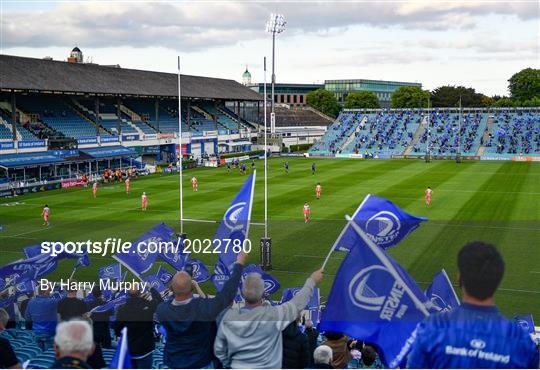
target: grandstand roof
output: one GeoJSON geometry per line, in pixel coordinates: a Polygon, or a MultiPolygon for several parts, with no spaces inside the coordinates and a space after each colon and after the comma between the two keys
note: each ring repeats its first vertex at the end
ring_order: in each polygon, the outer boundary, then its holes
{"type": "MultiPolygon", "coordinates": [[[[102,66],[95,64],[71,63],[6,55],[0,55],[0,89],[14,90],[96,94],[171,97],[177,97],[177,74],[102,66]]],[[[181,93],[184,98],[193,98],[235,100],[262,100],[261,95],[233,80],[187,75],[181,75],[181,93]]]]}

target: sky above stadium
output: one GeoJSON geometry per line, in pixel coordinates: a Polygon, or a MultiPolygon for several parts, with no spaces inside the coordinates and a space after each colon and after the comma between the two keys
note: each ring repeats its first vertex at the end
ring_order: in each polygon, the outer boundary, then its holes
{"type": "Polygon", "coordinates": [[[40,58],[47,56],[63,61],[74,46],[80,47],[86,57],[99,64],[119,64],[125,68],[175,72],[177,54],[182,57],[182,73],[234,79],[240,81],[247,64],[255,82],[263,82],[262,60],[264,56],[271,57],[271,36],[265,32],[265,24],[271,11],[285,14],[287,23],[285,32],[277,37],[276,70],[277,82],[292,83],[321,83],[326,79],[375,79],[420,82],[428,89],[448,84],[472,87],[485,94],[507,95],[508,77],[525,67],[540,68],[539,6],[537,1],[423,1],[327,1],[323,2],[293,1],[266,2],[258,1],[48,1],[0,0],[0,53],[40,58]]]}

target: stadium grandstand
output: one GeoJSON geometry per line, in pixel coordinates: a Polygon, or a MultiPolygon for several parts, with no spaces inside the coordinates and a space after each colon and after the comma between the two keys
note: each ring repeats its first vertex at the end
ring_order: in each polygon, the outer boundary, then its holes
{"type": "MultiPolygon", "coordinates": [[[[4,181],[41,182],[69,178],[82,173],[98,173],[104,169],[144,161],[141,153],[152,152],[155,160],[174,161],[179,150],[176,145],[178,134],[178,79],[176,74],[136,70],[78,62],[76,57],[69,57],[74,62],[66,62],[0,55],[0,165],[4,172],[4,181]]],[[[231,80],[186,75],[181,77],[182,105],[182,150],[196,158],[215,156],[220,151],[250,151],[252,139],[256,137],[261,119],[247,120],[240,107],[246,102],[260,106],[261,95],[231,80]]]]}
{"type": "Polygon", "coordinates": [[[411,109],[344,110],[329,128],[322,138],[311,147],[310,154],[325,156],[363,156],[382,158],[422,157],[437,158],[447,158],[461,156],[471,159],[478,159],[482,157],[497,159],[511,159],[518,156],[540,157],[540,108],[467,108],[461,110],[455,108],[411,109]]]}

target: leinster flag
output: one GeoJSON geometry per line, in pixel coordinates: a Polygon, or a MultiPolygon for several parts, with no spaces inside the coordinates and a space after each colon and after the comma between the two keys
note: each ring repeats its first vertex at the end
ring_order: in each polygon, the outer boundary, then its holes
{"type": "Polygon", "coordinates": [[[433,312],[443,312],[450,311],[460,305],[459,299],[455,292],[446,272],[443,268],[441,271],[434,276],[432,283],[425,292],[426,297],[429,299],[432,305],[428,308],[433,312]]]}
{"type": "MultiPolygon", "coordinates": [[[[404,211],[392,202],[386,199],[368,194],[364,199],[354,214],[352,218],[372,242],[381,248],[386,249],[396,245],[410,233],[419,227],[420,223],[427,220],[426,218],[413,216],[404,211]]],[[[352,249],[356,244],[357,235],[349,222],[342,231],[334,245],[335,250],[347,251],[352,249]]]]}
{"type": "Polygon", "coordinates": [[[201,261],[197,259],[189,259],[185,264],[187,268],[188,265],[191,270],[191,273],[192,279],[196,281],[197,283],[201,283],[209,280],[210,279],[210,275],[208,270],[202,261],[201,261]]]}
{"type": "Polygon", "coordinates": [[[121,270],[121,266],[119,263],[115,263],[99,268],[98,273],[100,280],[105,280],[109,279],[111,280],[122,281],[121,270]]]}
{"type": "MultiPolygon", "coordinates": [[[[156,226],[144,234],[139,239],[132,243],[131,248],[125,253],[118,253],[112,256],[113,258],[122,264],[134,274],[138,276],[146,272],[151,268],[157,257],[157,253],[151,253],[148,251],[148,247],[152,242],[159,247],[159,243],[171,241],[173,230],[163,223],[156,226]],[[141,247],[137,248],[138,244],[141,247]]],[[[152,244],[153,249],[154,244],[152,244]]]]}
{"type": "MultiPolygon", "coordinates": [[[[171,241],[171,246],[166,247],[161,250],[159,255],[162,260],[167,263],[176,270],[179,271],[183,269],[185,265],[186,261],[189,257],[189,253],[183,254],[183,242],[180,238],[176,238],[173,243],[171,241]]],[[[174,230],[170,229],[172,234],[174,230]]]]}
{"type": "Polygon", "coordinates": [[[128,336],[128,331],[127,327],[124,327],[121,332],[121,336],[118,347],[112,360],[108,368],[115,369],[131,369],[132,367],[131,356],[128,347],[128,341],[127,334],[128,336]]]}
{"type": "Polygon", "coordinates": [[[528,314],[528,315],[515,316],[514,318],[520,327],[524,330],[529,334],[535,334],[535,328],[532,314],[528,314]]]}
{"type": "Polygon", "coordinates": [[[159,293],[165,291],[167,285],[171,280],[173,275],[166,270],[161,266],[160,266],[157,272],[143,277],[143,280],[149,283],[151,287],[155,288],[159,293]]]}
{"type": "Polygon", "coordinates": [[[234,248],[235,243],[243,247],[244,241],[248,235],[253,200],[256,175],[256,170],[247,180],[225,213],[213,240],[221,240],[220,252],[215,268],[215,274],[230,274],[237,255],[240,252],[234,248]]]}
{"type": "MultiPolygon", "coordinates": [[[[315,287],[313,294],[307,304],[305,309],[310,310],[318,310],[320,305],[320,293],[319,288],[315,287]]],[[[283,290],[282,298],[280,303],[282,304],[291,300],[301,289],[299,286],[294,288],[287,288],[283,290]]]]}
{"type": "Polygon", "coordinates": [[[385,251],[378,246],[352,221],[353,230],[359,234],[355,244],[340,266],[332,287],[326,307],[322,312],[319,331],[331,331],[344,333],[354,338],[376,344],[381,349],[383,361],[387,367],[396,368],[403,364],[415,338],[417,324],[430,314],[425,307],[427,299],[413,280],[385,251]]]}
{"type": "Polygon", "coordinates": [[[2,267],[0,267],[0,278],[5,279],[6,285],[13,285],[28,280],[33,280],[56,270],[57,266],[57,260],[59,257],[53,257],[47,254],[39,255],[28,259],[16,261],[2,267]]]}

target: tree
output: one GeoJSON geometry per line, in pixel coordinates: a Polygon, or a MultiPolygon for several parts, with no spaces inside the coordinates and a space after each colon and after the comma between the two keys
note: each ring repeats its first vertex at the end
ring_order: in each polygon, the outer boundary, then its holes
{"type": "Polygon", "coordinates": [[[539,95],[527,100],[526,100],[522,102],[521,106],[528,107],[540,107],[540,95],[539,95]]]}
{"type": "Polygon", "coordinates": [[[474,88],[467,88],[463,86],[441,86],[432,91],[431,95],[432,97],[432,102],[434,107],[458,107],[460,98],[461,97],[463,107],[481,107],[483,104],[483,99],[484,95],[476,92],[474,88]]]}
{"type": "Polygon", "coordinates": [[[380,108],[379,102],[375,93],[368,91],[360,91],[358,92],[352,92],[348,94],[345,100],[344,107],[348,109],[361,108],[380,108]]]}
{"type": "Polygon", "coordinates": [[[511,96],[511,98],[520,101],[524,101],[529,100],[535,97],[540,97],[540,69],[526,68],[515,74],[508,80],[509,84],[509,89],[511,96]]]}
{"type": "Polygon", "coordinates": [[[512,107],[516,106],[516,101],[507,97],[502,97],[494,102],[493,105],[495,107],[512,107]]]}
{"type": "Polygon", "coordinates": [[[427,107],[429,95],[429,91],[422,90],[420,87],[414,86],[402,86],[392,94],[391,99],[391,108],[416,108],[427,107]]]}
{"type": "Polygon", "coordinates": [[[324,89],[318,89],[308,93],[306,100],[308,105],[309,105],[325,114],[336,117],[340,110],[341,109],[334,94],[331,92],[324,89]]]}

